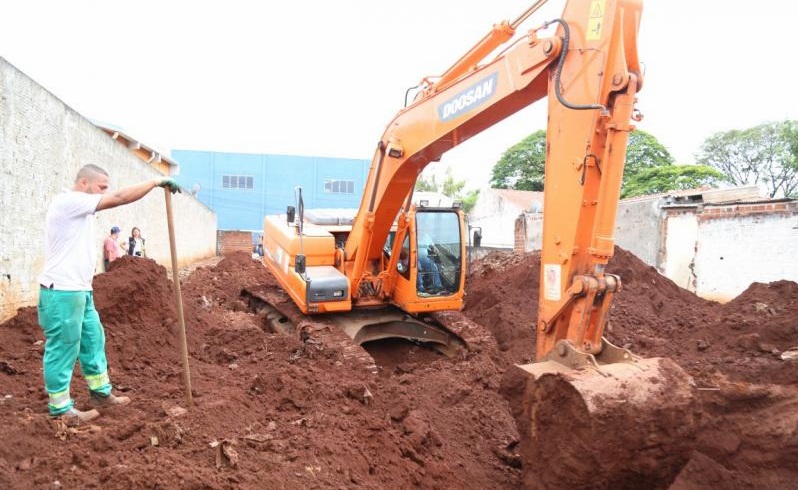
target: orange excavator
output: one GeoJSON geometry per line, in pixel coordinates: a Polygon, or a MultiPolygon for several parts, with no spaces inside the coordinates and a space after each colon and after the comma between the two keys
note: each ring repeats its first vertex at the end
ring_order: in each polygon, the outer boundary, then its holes
{"type": "Polygon", "coordinates": [[[504,390],[511,402],[518,426],[525,485],[530,488],[665,488],[689,458],[694,430],[692,380],[669,359],[643,359],[603,338],[614,294],[622,288],[620,278],[604,271],[614,251],[614,229],[629,133],[640,118],[635,100],[643,82],[637,50],[637,36],[642,10],[642,0],[569,0],[560,16],[514,39],[518,27],[546,2],[538,1],[514,21],[500,23],[440,76],[423,78],[413,101],[397,113],[380,137],[357,213],[348,216],[305,210],[299,189],[296,202],[285,215],[264,218],[264,262],[303,314],[335,313],[348,336],[358,343],[388,337],[402,337],[428,343],[447,353],[468,345],[448,327],[423,319],[430,312],[462,309],[466,263],[466,227],[461,209],[413,205],[413,186],[422,170],[452,148],[542,98],[548,101],[543,235],[538,316],[536,328],[536,363],[509,368],[504,390]]]}

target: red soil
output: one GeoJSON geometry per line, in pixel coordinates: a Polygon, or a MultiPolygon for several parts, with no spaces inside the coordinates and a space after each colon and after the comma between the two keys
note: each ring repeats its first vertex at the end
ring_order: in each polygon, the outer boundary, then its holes
{"type": "MultiPolygon", "coordinates": [[[[514,489],[522,487],[517,432],[509,404],[500,393],[501,377],[511,365],[533,360],[539,254],[492,254],[471,266],[464,312],[447,314],[450,320],[475,321],[492,333],[458,359],[449,359],[407,342],[385,342],[367,346],[380,368],[376,376],[332,345],[269,332],[238,296],[242,289],[255,286],[278,289],[268,271],[244,253],[224,257],[218,264],[199,267],[181,281],[186,322],[194,406],[187,407],[172,284],[164,268],[147,259],[121,258],[106,273],[95,276],[95,300],[106,330],[110,374],[116,389],[134,399],[130,405],[107,410],[89,427],[67,428],[48,417],[41,373],[42,336],[34,308],[22,308],[17,316],[0,326],[0,439],[0,488],[337,488],[514,489]]],[[[609,339],[645,357],[670,357],[697,380],[701,422],[697,449],[671,489],[797,488],[798,468],[798,363],[783,352],[798,347],[798,285],[788,281],[753,285],[734,301],[723,305],[705,301],[678,287],[623,250],[618,250],[607,271],[621,274],[625,289],[615,297],[609,339]]],[[[80,407],[86,405],[86,389],[77,369],[72,392],[80,407]]]]}

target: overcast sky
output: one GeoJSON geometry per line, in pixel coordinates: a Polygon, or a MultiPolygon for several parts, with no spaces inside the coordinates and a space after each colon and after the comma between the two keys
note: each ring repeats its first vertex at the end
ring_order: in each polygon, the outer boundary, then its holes
{"type": "MultiPolygon", "coordinates": [[[[5,0],[0,27],[0,55],[87,118],[118,127],[147,144],[164,150],[185,149],[371,158],[376,143],[388,123],[403,105],[405,91],[425,76],[440,74],[499,21],[513,19],[534,2],[530,0],[477,1],[473,0],[306,0],[281,1],[87,0],[53,1],[5,0]]],[[[644,4],[638,49],[646,71],[638,106],[646,118],[637,126],[651,133],[671,151],[678,163],[691,163],[702,141],[716,132],[751,127],[764,122],[798,118],[798,98],[793,74],[797,6],[792,2],[772,0],[646,0],[644,4]]],[[[468,179],[470,188],[487,184],[489,172],[503,151],[530,133],[545,128],[545,100],[450,151],[437,167],[451,166],[456,177],[468,179]]],[[[564,1],[551,0],[541,13],[520,27],[521,32],[559,15],[564,1]]]]}

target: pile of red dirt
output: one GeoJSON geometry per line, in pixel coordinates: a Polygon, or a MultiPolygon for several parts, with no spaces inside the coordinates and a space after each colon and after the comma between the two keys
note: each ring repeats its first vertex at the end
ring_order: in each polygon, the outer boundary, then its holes
{"type": "MultiPolygon", "coordinates": [[[[43,339],[34,308],[24,308],[0,328],[0,439],[0,488],[406,488],[521,489],[518,433],[507,400],[499,393],[503,375],[510,366],[534,359],[539,254],[493,254],[473,264],[467,283],[467,302],[463,313],[448,313],[457,321],[478,323],[491,334],[458,358],[446,358],[409,342],[386,341],[367,346],[380,370],[375,374],[334,346],[310,336],[288,336],[271,332],[260,313],[252,311],[239,293],[257,287],[281,294],[274,280],[260,263],[238,252],[195,270],[181,281],[194,405],[187,406],[173,286],[164,268],[148,259],[124,257],[95,278],[95,300],[106,330],[109,370],[115,389],[134,399],[128,406],[106,410],[91,426],[67,428],[47,415],[41,368],[43,339]]],[[[684,291],[627,252],[619,249],[607,270],[622,275],[625,289],[616,296],[611,317],[610,340],[644,356],[669,356],[695,377],[701,399],[702,421],[697,450],[671,489],[792,487],[798,475],[798,362],[789,355],[798,342],[798,285],[788,282],[755,284],[734,301],[723,305],[706,301],[684,291]]],[[[77,368],[72,390],[79,407],[86,405],[87,391],[77,368]]]]}
{"type": "MultiPolygon", "coordinates": [[[[727,488],[795,488],[798,462],[798,290],[798,284],[788,281],[752,285],[738,297],[726,304],[707,301],[681,288],[630,253],[617,247],[606,272],[620,275],[624,289],[614,297],[607,335],[610,341],[645,357],[669,357],[695,378],[701,406],[697,451],[673,485],[672,489],[727,488]]],[[[493,253],[475,264],[468,279],[468,295],[464,313],[493,332],[504,360],[503,365],[528,363],[535,355],[536,308],[528,305],[537,305],[540,268],[540,253],[517,254],[493,253]]]]}

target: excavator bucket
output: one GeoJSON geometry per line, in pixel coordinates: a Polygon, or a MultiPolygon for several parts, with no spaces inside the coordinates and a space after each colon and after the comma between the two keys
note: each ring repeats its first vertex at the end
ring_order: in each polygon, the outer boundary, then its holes
{"type": "MultiPolygon", "coordinates": [[[[604,364],[591,359],[574,368],[553,360],[512,367],[505,375],[502,389],[513,410],[519,432],[519,450],[523,467],[523,487],[531,489],[655,489],[668,488],[689,459],[694,446],[697,421],[693,382],[690,376],[671,360],[664,358],[641,359],[622,349],[624,360],[604,364]]],[[[559,353],[564,355],[565,349],[558,344],[559,353]]]]}

